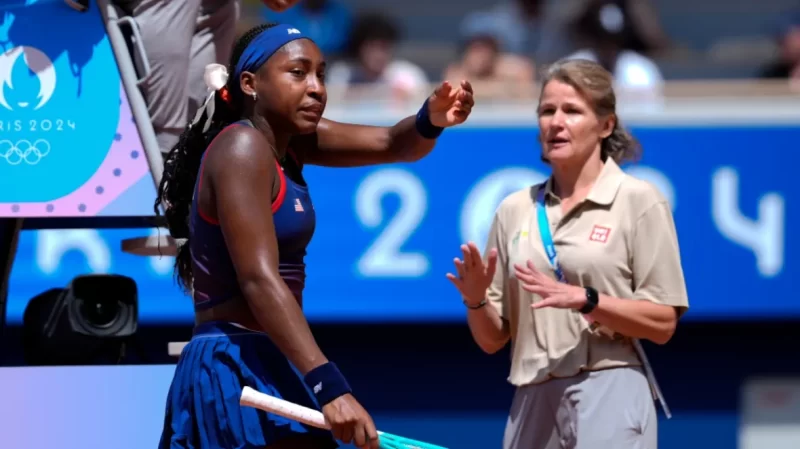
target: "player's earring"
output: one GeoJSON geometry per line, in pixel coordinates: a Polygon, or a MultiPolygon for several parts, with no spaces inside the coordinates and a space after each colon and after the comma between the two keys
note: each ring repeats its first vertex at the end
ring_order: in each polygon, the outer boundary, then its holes
{"type": "Polygon", "coordinates": [[[251,95],[254,101],[258,100],[257,99],[257,95],[254,91],[251,95]]]}

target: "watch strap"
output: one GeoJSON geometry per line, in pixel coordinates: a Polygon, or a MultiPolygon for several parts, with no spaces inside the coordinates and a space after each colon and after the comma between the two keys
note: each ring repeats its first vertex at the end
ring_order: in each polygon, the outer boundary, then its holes
{"type": "Polygon", "coordinates": [[[599,302],[599,294],[595,288],[589,287],[585,287],[586,295],[586,304],[578,311],[582,314],[588,314],[592,312],[597,306],[599,302]]]}

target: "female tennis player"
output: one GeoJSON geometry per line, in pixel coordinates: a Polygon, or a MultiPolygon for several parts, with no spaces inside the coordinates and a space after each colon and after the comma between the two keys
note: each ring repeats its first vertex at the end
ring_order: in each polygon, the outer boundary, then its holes
{"type": "Polygon", "coordinates": [[[328,361],[316,344],[301,310],[305,273],[304,257],[315,228],[315,214],[302,171],[304,164],[343,167],[417,160],[430,152],[443,128],[463,123],[473,107],[471,88],[466,81],[456,87],[444,82],[416,114],[390,127],[353,126],[320,119],[326,105],[325,62],[317,46],[297,28],[286,25],[263,25],[249,31],[235,44],[229,69],[211,66],[205,75],[216,91],[168,155],[156,205],[167,204],[165,213],[172,237],[189,239],[180,249],[175,266],[182,286],[192,292],[197,316],[193,337],[182,353],[170,389],[160,448],[272,448],[315,449],[336,447],[335,439],[361,447],[378,448],[377,434],[372,419],[353,396],[349,384],[333,362],[328,361]],[[251,408],[240,408],[239,397],[244,386],[309,407],[320,408],[333,430],[324,432],[251,408]]]}
{"type": "Polygon", "coordinates": [[[618,121],[611,74],[594,62],[573,60],[556,63],[546,74],[538,108],[542,157],[553,168],[549,181],[508,195],[497,209],[483,260],[474,243],[462,245],[463,259],[455,259],[456,273],[447,275],[459,291],[468,310],[468,322],[474,339],[486,353],[496,352],[512,340],[510,382],[517,387],[506,427],[504,449],[655,449],[657,445],[657,420],[651,388],[667,410],[638,339],[665,344],[674,333],[679,318],[689,307],[671,206],[652,185],[624,173],[617,163],[637,158],[640,148],[618,121]]]}

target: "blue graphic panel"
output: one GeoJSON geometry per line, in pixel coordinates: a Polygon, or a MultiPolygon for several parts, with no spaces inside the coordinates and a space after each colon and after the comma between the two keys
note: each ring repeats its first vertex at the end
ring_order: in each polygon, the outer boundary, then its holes
{"type": "MultiPolygon", "coordinates": [[[[473,240],[482,245],[496,207],[505,195],[544,178],[549,170],[540,161],[535,129],[465,129],[446,131],[433,154],[418,163],[353,169],[308,167],[307,174],[318,218],[318,229],[308,253],[308,281],[304,305],[311,321],[459,321],[465,319],[460,297],[445,278],[463,241],[473,240]]],[[[654,183],[673,204],[691,306],[686,319],[750,318],[800,316],[800,301],[791,293],[798,277],[798,239],[790,230],[798,227],[800,197],[791,175],[800,157],[793,149],[800,136],[800,128],[753,127],[745,128],[639,128],[632,130],[646,148],[642,163],[624,169],[654,183]]],[[[66,285],[74,275],[89,272],[119,272],[136,278],[141,290],[141,320],[148,322],[191,322],[191,302],[178,291],[172,280],[171,261],[138,257],[119,253],[119,239],[141,235],[141,231],[26,231],[11,278],[9,320],[18,322],[29,298],[51,286],[66,285]]]]}
{"type": "MultiPolygon", "coordinates": [[[[144,178],[152,179],[126,93],[122,87],[119,70],[98,7],[93,7],[88,13],[78,13],[59,0],[2,2],[0,9],[0,216],[36,217],[41,216],[84,216],[109,215],[103,212],[131,187],[144,178]]],[[[155,187],[151,185],[147,196],[129,198],[124,208],[127,215],[151,215],[155,187]]]]}

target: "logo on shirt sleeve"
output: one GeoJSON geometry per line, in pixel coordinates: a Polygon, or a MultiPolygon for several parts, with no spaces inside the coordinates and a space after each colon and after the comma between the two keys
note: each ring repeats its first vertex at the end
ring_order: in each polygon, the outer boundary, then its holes
{"type": "Polygon", "coordinates": [[[600,226],[596,224],[592,229],[589,238],[590,241],[594,241],[602,243],[607,243],[611,230],[609,227],[600,226]]]}
{"type": "Polygon", "coordinates": [[[518,231],[512,240],[512,246],[516,247],[520,239],[520,238],[527,239],[528,235],[528,231],[518,231]]]}

